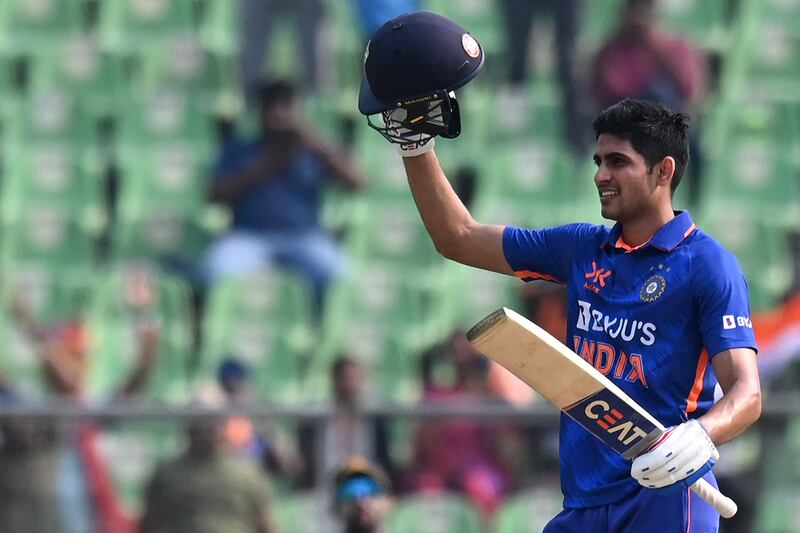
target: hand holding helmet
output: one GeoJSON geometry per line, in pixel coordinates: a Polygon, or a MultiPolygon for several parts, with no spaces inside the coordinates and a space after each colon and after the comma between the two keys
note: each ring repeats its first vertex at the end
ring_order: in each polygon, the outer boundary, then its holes
{"type": "Polygon", "coordinates": [[[459,108],[453,91],[471,81],[481,70],[484,60],[483,52],[477,41],[459,25],[443,16],[428,12],[417,12],[400,16],[389,21],[376,32],[367,47],[364,64],[365,76],[359,93],[359,111],[367,117],[368,124],[391,142],[399,145],[403,156],[417,155],[430,149],[436,136],[455,139],[461,132],[459,108]],[[377,122],[371,118],[376,115],[380,117],[377,122]]]}

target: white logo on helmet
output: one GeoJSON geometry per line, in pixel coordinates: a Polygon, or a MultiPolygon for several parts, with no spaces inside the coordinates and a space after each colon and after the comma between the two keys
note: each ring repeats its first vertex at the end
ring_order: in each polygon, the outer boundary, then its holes
{"type": "Polygon", "coordinates": [[[473,58],[477,58],[480,54],[480,47],[477,41],[469,34],[466,33],[462,35],[462,45],[465,51],[469,56],[473,58]]]}
{"type": "Polygon", "coordinates": [[[369,47],[371,43],[371,41],[368,41],[365,51],[364,56],[364,64],[365,66],[369,55],[369,47]]]}

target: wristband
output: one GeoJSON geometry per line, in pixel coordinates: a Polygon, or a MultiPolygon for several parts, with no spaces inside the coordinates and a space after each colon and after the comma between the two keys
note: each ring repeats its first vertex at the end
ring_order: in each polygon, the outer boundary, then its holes
{"type": "Polygon", "coordinates": [[[403,157],[413,157],[418,156],[433,150],[435,143],[434,138],[431,138],[423,144],[417,143],[396,144],[397,152],[403,157]]]}

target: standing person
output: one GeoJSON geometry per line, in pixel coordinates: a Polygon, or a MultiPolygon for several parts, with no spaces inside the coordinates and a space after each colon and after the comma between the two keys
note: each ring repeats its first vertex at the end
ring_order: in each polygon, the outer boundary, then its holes
{"type": "Polygon", "coordinates": [[[581,0],[553,0],[546,2],[539,0],[500,0],[500,7],[502,11],[506,38],[506,55],[509,59],[508,81],[511,89],[513,99],[525,98],[525,88],[528,81],[530,43],[535,16],[546,8],[545,4],[549,4],[553,11],[555,35],[554,49],[556,53],[556,62],[564,112],[566,140],[576,152],[582,154],[586,147],[585,132],[582,126],[580,101],[578,97],[578,85],[575,72],[575,55],[580,14],[583,6],[581,0]]]}
{"type": "Polygon", "coordinates": [[[247,274],[275,263],[284,265],[300,273],[312,284],[320,301],[327,285],[342,269],[343,257],[339,246],[321,225],[319,218],[323,189],[331,177],[347,190],[357,190],[361,184],[361,178],[344,154],[323,142],[300,118],[295,87],[286,81],[275,81],[265,85],[260,93],[261,134],[258,138],[250,140],[233,139],[225,146],[208,193],[210,200],[230,207],[233,212],[233,227],[211,246],[204,266],[206,277],[212,282],[222,278],[247,274]]]}
{"type": "Polygon", "coordinates": [[[146,489],[145,496],[145,509],[140,522],[140,533],[268,533],[272,531],[268,512],[267,481],[259,469],[252,467],[250,463],[225,451],[222,424],[214,420],[195,420],[187,427],[188,447],[182,455],[157,467],[146,489]]]}
{"type": "MultiPolygon", "coordinates": [[[[618,27],[612,36],[606,41],[593,59],[591,71],[590,92],[596,104],[601,110],[625,98],[644,99],[659,102],[674,110],[689,113],[698,109],[708,91],[707,61],[703,53],[682,37],[674,35],[659,27],[656,0],[627,0],[622,10],[618,27]]],[[[689,181],[690,197],[696,206],[700,193],[702,162],[699,139],[696,132],[689,137],[693,157],[689,164],[689,181]]]]}
{"type": "Polygon", "coordinates": [[[445,18],[427,14],[414,14],[391,21],[372,37],[359,104],[362,114],[386,112],[384,132],[398,144],[417,208],[437,250],[450,260],[530,281],[543,279],[568,286],[568,344],[670,429],[665,436],[631,465],[564,415],[560,428],[560,464],[564,509],[544,530],[548,533],[567,531],[718,531],[718,513],[687,489],[701,475],[714,484],[711,469],[719,456],[716,446],[737,437],[760,416],[761,396],[746,282],[734,256],[693,224],[689,212],[674,212],[671,199],[688,162],[687,117],[654,103],[627,99],[602,111],[593,122],[596,139],[594,180],[604,218],[617,221],[613,228],[582,223],[536,230],[483,224],[474,220],[452,189],[435,156],[433,136],[442,133],[452,138],[452,92],[478,73],[483,54],[461,28],[445,18]],[[718,383],[725,395],[715,403],[714,389],[718,383]]]}

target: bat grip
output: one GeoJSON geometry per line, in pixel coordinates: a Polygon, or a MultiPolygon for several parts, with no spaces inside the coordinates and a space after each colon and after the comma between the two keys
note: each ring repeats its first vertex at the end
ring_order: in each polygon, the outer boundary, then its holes
{"type": "Polygon", "coordinates": [[[701,478],[690,487],[697,495],[708,503],[724,518],[731,518],[736,514],[738,507],[736,503],[730,498],[724,495],[716,488],[709,483],[705,479],[701,478]]]}

